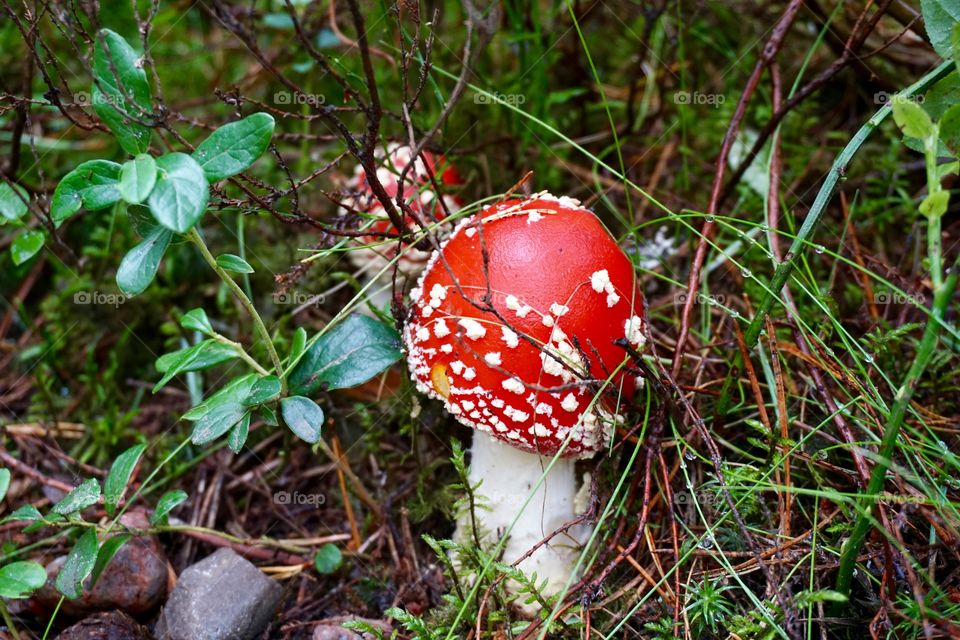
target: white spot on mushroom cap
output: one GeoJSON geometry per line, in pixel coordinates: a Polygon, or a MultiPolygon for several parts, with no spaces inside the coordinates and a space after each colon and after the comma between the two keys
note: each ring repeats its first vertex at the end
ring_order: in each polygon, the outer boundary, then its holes
{"type": "Polygon", "coordinates": [[[485,327],[478,321],[472,318],[459,318],[458,323],[464,330],[468,339],[475,340],[482,338],[486,333],[485,327]]]}
{"type": "Polygon", "coordinates": [[[646,338],[643,332],[643,319],[636,315],[634,315],[624,322],[624,333],[627,340],[636,347],[641,347],[646,343],[646,338]]]}
{"type": "Polygon", "coordinates": [[[473,380],[476,376],[476,371],[473,367],[468,367],[463,371],[463,376],[465,380],[469,381],[473,380]]]}
{"type": "Polygon", "coordinates": [[[554,302],[550,307],[550,313],[559,318],[569,312],[570,309],[569,306],[554,302]]]}
{"type": "Polygon", "coordinates": [[[568,412],[575,412],[579,407],[579,403],[575,395],[571,392],[566,395],[563,399],[561,403],[561,408],[568,412]]]}
{"type": "Polygon", "coordinates": [[[434,322],[434,333],[437,338],[441,338],[445,337],[451,333],[451,332],[444,319],[440,318],[434,322]]]}
{"type": "Polygon", "coordinates": [[[502,360],[500,352],[491,352],[484,355],[484,359],[487,364],[491,366],[498,366],[502,364],[502,360]]]}
{"type": "Polygon", "coordinates": [[[502,333],[502,339],[505,344],[510,348],[516,348],[519,343],[519,338],[517,334],[508,327],[504,326],[501,327],[502,333]]]}
{"type": "MultiPolygon", "coordinates": [[[[506,390],[518,394],[524,394],[525,388],[521,380],[515,376],[502,381],[501,386],[506,390]]],[[[496,406],[496,401],[494,401],[494,406],[496,406]]]]}
{"type": "Polygon", "coordinates": [[[608,271],[606,269],[602,269],[595,272],[590,276],[592,288],[598,293],[603,293],[606,287],[611,284],[608,271]]]}
{"type": "Polygon", "coordinates": [[[430,337],[430,333],[428,329],[423,326],[419,326],[416,330],[416,339],[419,341],[427,341],[430,337]]]}

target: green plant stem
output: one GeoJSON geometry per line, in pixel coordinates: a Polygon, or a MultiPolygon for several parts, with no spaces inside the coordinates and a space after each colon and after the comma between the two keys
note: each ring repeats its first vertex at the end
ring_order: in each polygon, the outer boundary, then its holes
{"type": "Polygon", "coordinates": [[[914,360],[897,392],[886,423],[878,454],[878,460],[872,471],[867,487],[859,501],[860,512],[850,536],[842,548],[839,568],[835,590],[845,595],[849,594],[853,572],[859,552],[870,529],[873,512],[879,494],[883,487],[892,454],[902,423],[919,380],[932,358],[939,340],[940,323],[957,284],[956,264],[953,271],[935,292],[931,316],[928,320],[914,360]]]}
{"type": "MultiPolygon", "coordinates": [[[[935,292],[940,289],[942,282],[941,220],[941,214],[928,216],[927,242],[928,246],[928,258],[932,287],[935,292]]],[[[937,154],[939,139],[939,127],[935,124],[933,133],[926,141],[924,146],[925,152],[925,162],[928,190],[928,198],[942,192],[942,186],[937,174],[937,154]]]]}
{"type": "Polygon", "coordinates": [[[262,319],[252,303],[243,290],[225,270],[220,267],[195,228],[188,233],[188,238],[197,246],[208,265],[215,271],[224,283],[228,286],[252,319],[256,329],[265,343],[270,358],[277,375],[281,381],[281,393],[286,394],[287,388],[282,365],[279,357],[269,333],[262,319]]]}
{"type": "MultiPolygon", "coordinates": [[[[836,158],[822,185],[810,210],[782,262],[777,266],[770,284],[753,318],[744,333],[744,341],[748,351],[755,345],[765,324],[765,320],[803,253],[810,244],[810,239],[835,191],[837,185],[850,162],[866,140],[890,114],[892,109],[889,103],[881,107],[855,135],[836,158]]],[[[719,422],[729,409],[730,394],[743,366],[743,355],[738,351],[722,387],[715,410],[719,422]]],[[[952,71],[954,66],[952,61],[946,61],[915,83],[903,91],[902,95],[909,97],[922,91],[952,71]]]]}
{"type": "Polygon", "coordinates": [[[232,348],[238,353],[239,357],[249,364],[253,369],[263,376],[269,375],[268,371],[247,353],[241,344],[228,338],[219,334],[215,334],[211,337],[216,341],[232,348]]]}
{"type": "MultiPolygon", "coordinates": [[[[836,586],[837,591],[848,596],[857,557],[871,527],[878,496],[883,488],[893,452],[908,408],[920,378],[931,360],[938,344],[942,320],[957,284],[958,275],[955,267],[944,281],[942,270],[941,212],[937,211],[928,215],[928,259],[934,299],[916,355],[896,395],[885,425],[878,453],[878,459],[872,471],[865,491],[858,500],[858,515],[850,536],[842,548],[836,586]]],[[[937,172],[938,130],[935,125],[933,131],[925,140],[924,150],[929,199],[943,190],[937,172]]]]}
{"type": "Polygon", "coordinates": [[[16,628],[8,610],[4,602],[0,599],[0,618],[2,618],[13,639],[14,640],[20,640],[20,636],[16,628]]]}

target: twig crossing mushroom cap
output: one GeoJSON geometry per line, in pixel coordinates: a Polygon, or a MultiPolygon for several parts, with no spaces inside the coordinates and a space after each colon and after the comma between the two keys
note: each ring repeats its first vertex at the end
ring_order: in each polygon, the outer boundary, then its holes
{"type": "Polygon", "coordinates": [[[606,445],[615,422],[617,397],[629,397],[635,389],[635,379],[620,367],[627,354],[613,341],[626,338],[639,350],[644,344],[643,303],[632,264],[596,216],[573,199],[542,193],[525,200],[509,200],[490,207],[458,226],[440,252],[433,255],[411,296],[412,311],[403,333],[411,374],[421,392],[444,401],[448,411],[462,423],[491,434],[525,451],[554,456],[567,441],[563,456],[588,456],[606,445]],[[598,393],[603,382],[610,379],[603,393],[598,393]]]}

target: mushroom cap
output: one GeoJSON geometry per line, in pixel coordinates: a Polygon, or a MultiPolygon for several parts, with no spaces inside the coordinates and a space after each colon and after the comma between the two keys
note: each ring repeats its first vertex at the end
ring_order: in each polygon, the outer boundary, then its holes
{"type": "MultiPolygon", "coordinates": [[[[363,213],[365,218],[374,219],[367,229],[375,233],[359,237],[358,242],[368,246],[350,251],[351,260],[358,267],[363,267],[373,260],[378,262],[380,269],[398,254],[397,242],[377,234],[398,232],[371,188],[365,171],[359,163],[347,185],[348,196],[342,203],[354,211],[363,213]]],[[[455,195],[441,194],[446,210],[437,202],[437,194],[430,179],[431,174],[439,187],[451,187],[463,183],[454,167],[442,155],[424,151],[404,180],[404,199],[425,223],[444,219],[447,211],[454,214],[463,204],[455,195]]],[[[385,150],[379,148],[376,154],[379,166],[377,177],[389,197],[395,199],[399,190],[399,179],[402,171],[411,161],[411,147],[395,142],[388,144],[385,150]]],[[[406,246],[398,259],[400,271],[412,275],[419,274],[427,262],[431,253],[406,246]]],[[[418,229],[417,220],[404,213],[404,222],[412,229],[418,229]]],[[[342,209],[340,214],[346,214],[348,210],[342,209]]]]}
{"type": "Polygon", "coordinates": [[[586,456],[605,447],[616,422],[617,398],[632,396],[637,381],[621,367],[627,353],[613,342],[626,337],[637,349],[643,348],[643,300],[631,262],[597,217],[574,200],[542,193],[525,200],[508,200],[490,207],[460,224],[439,252],[434,253],[411,296],[412,308],[403,332],[410,371],[419,391],[445,402],[446,409],[462,423],[488,433],[523,450],[541,455],[586,456]],[[601,382],[610,381],[600,393],[601,382]]]}

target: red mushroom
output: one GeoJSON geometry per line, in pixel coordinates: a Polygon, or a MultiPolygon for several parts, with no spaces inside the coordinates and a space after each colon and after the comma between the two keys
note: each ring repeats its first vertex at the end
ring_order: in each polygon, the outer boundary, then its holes
{"type": "MultiPolygon", "coordinates": [[[[411,229],[418,230],[420,221],[427,224],[440,220],[461,208],[461,201],[452,194],[441,194],[443,206],[438,202],[431,175],[439,187],[452,187],[462,182],[454,166],[448,164],[444,156],[423,151],[413,167],[406,173],[403,189],[403,197],[420,219],[415,221],[411,215],[404,215],[404,221],[411,229]]],[[[356,266],[375,273],[381,270],[398,255],[397,241],[377,234],[398,232],[371,188],[363,167],[357,164],[354,175],[347,185],[348,197],[342,201],[344,205],[372,220],[365,228],[373,233],[359,238],[362,248],[353,248],[350,252],[351,259],[356,266]]],[[[399,179],[402,172],[411,162],[411,148],[399,143],[389,143],[385,151],[379,150],[376,155],[380,166],[377,171],[377,177],[389,197],[394,201],[399,190],[399,179]]],[[[411,246],[404,246],[398,258],[398,268],[404,275],[415,276],[419,274],[429,258],[431,252],[419,250],[411,246]]],[[[347,214],[345,208],[340,214],[347,214]]]]}
{"type": "MultiPolygon", "coordinates": [[[[617,423],[619,399],[631,396],[637,380],[627,372],[627,352],[614,342],[625,338],[637,349],[644,347],[643,301],[631,262],[596,216],[573,199],[542,193],[527,200],[507,200],[460,224],[427,266],[411,296],[412,310],[404,331],[409,368],[419,391],[442,401],[459,422],[476,429],[471,450],[470,483],[482,482],[479,492],[490,510],[476,513],[483,530],[500,538],[512,525],[502,558],[513,563],[545,536],[577,516],[575,461],[606,448],[617,423]]],[[[548,580],[548,594],[557,593],[570,577],[586,528],[553,538],[519,565],[524,572],[548,580]]]]}

